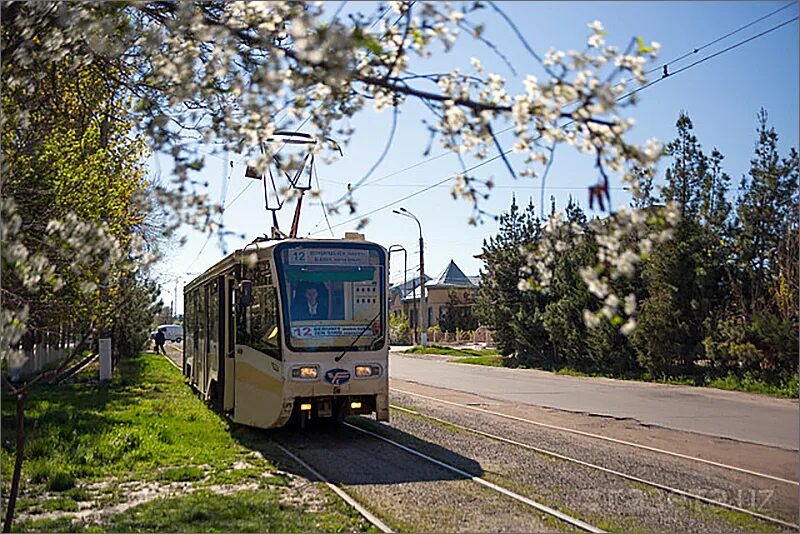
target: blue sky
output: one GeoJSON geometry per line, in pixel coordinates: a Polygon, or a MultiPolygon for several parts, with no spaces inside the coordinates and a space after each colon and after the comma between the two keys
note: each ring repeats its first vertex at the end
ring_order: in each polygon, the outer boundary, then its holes
{"type": "MultiPolygon", "coordinates": [[[[637,119],[630,138],[640,143],[653,136],[665,143],[675,136],[675,122],[681,110],[688,112],[694,123],[696,134],[707,152],[716,146],[725,156],[724,167],[735,185],[747,171],[755,142],[756,114],[764,106],[781,139],[781,153],[798,144],[798,64],[798,25],[797,21],[665,80],[641,92],[639,103],[624,113],[637,119]]],[[[599,19],[607,30],[606,42],[624,47],[633,35],[660,42],[663,47],[654,67],[686,53],[788,4],[784,2],[736,2],[499,2],[535,49],[542,54],[550,47],[581,50],[589,33],[586,24],[599,19]]],[[[403,206],[418,216],[424,228],[426,273],[436,276],[452,258],[469,275],[476,275],[482,264],[472,256],[480,252],[483,239],[495,234],[498,225],[489,217],[479,226],[466,225],[473,208],[465,201],[452,199],[448,183],[393,206],[403,206]]],[[[464,35],[453,51],[413,65],[412,71],[447,72],[457,66],[469,71],[471,57],[479,57],[487,71],[505,75],[513,91],[528,73],[543,79],[545,75],[498,15],[487,8],[472,19],[486,24],[485,34],[507,57],[517,71],[516,78],[492,50],[464,35]]],[[[201,178],[208,181],[211,197],[220,201],[227,188],[224,223],[229,230],[245,234],[245,239],[231,238],[226,242],[229,252],[270,230],[260,185],[244,177],[238,154],[229,155],[235,165],[231,173],[227,157],[209,157],[201,178]]],[[[391,110],[377,113],[369,109],[350,121],[356,131],[339,162],[318,167],[324,201],[329,203],[342,195],[347,185],[360,179],[375,162],[386,142],[391,122],[391,110]]],[[[442,180],[460,170],[456,156],[444,156],[357,191],[359,213],[365,213],[442,180]]],[[[182,311],[181,286],[224,256],[216,240],[186,229],[187,244],[168,251],[160,266],[167,305],[171,300],[175,282],[178,286],[178,310],[182,311]]],[[[422,121],[427,116],[424,106],[410,101],[401,112],[398,130],[389,153],[370,178],[371,182],[423,160],[428,136],[422,121]]],[[[558,149],[545,194],[548,210],[551,194],[562,208],[571,194],[588,210],[586,188],[598,179],[591,163],[566,146],[558,149]]],[[[474,173],[481,178],[493,177],[498,186],[482,207],[492,214],[507,210],[513,194],[524,204],[531,197],[539,212],[540,182],[529,179],[511,177],[499,159],[474,173]]],[[[387,247],[399,243],[409,250],[409,267],[418,265],[417,225],[412,221],[392,214],[391,206],[370,216],[366,237],[387,247]]],[[[669,67],[672,72],[798,15],[797,3],[772,16],[669,67]]],[[[330,236],[317,201],[304,202],[299,235],[330,236]]],[[[343,10],[369,12],[378,6],[370,2],[349,2],[343,10]]],[[[279,215],[282,230],[289,228],[294,208],[287,205],[279,215]]],[[[398,255],[390,268],[393,280],[402,280],[402,257],[398,255]]],[[[356,228],[356,222],[333,227],[336,238],[356,228]]],[[[613,190],[612,201],[615,206],[626,202],[625,191],[613,190]]],[[[333,226],[351,218],[345,211],[329,219],[333,226]]],[[[660,178],[669,163],[665,158],[658,167],[660,178]]],[[[324,6],[332,13],[339,2],[324,6]]],[[[511,134],[500,136],[501,142],[511,140],[511,134]]],[[[443,151],[434,145],[431,157],[443,151]]],[[[161,172],[169,172],[162,158],[161,172]]]]}

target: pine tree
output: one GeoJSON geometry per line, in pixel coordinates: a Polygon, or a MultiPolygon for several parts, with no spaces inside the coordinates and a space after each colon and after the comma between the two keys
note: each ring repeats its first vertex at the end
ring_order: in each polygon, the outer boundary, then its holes
{"type": "Polygon", "coordinates": [[[773,383],[789,382],[797,372],[797,265],[799,257],[797,243],[800,226],[798,219],[798,157],[796,149],[792,148],[788,157],[781,158],[778,151],[778,134],[769,126],[767,112],[762,109],[758,115],[757,141],[748,176],[742,179],[733,229],[734,235],[733,297],[718,331],[706,339],[704,344],[711,359],[724,372],[750,374],[773,383]]]}
{"type": "Polygon", "coordinates": [[[570,231],[562,237],[566,245],[563,251],[556,259],[548,292],[550,302],[546,305],[543,318],[544,324],[553,345],[555,366],[560,367],[565,366],[572,369],[583,371],[596,370],[589,359],[588,330],[583,320],[583,311],[591,305],[593,298],[580,277],[579,270],[581,266],[590,265],[595,259],[595,243],[592,236],[587,236],[588,228],[586,216],[575,201],[571,197],[565,211],[567,220],[575,225],[581,233],[570,231]]]}
{"type": "Polygon", "coordinates": [[[737,237],[735,245],[741,270],[746,312],[752,313],[769,304],[768,281],[774,276],[777,256],[781,242],[792,228],[797,228],[798,191],[797,186],[797,151],[792,149],[788,158],[781,158],[778,152],[778,134],[767,123],[769,117],[763,108],[758,115],[758,138],[748,177],[743,177],[740,187],[740,196],[737,207],[736,228],[737,237]]]}
{"type": "Polygon", "coordinates": [[[693,133],[693,124],[687,113],[682,111],[676,123],[678,134],[677,138],[665,146],[665,154],[673,158],[673,164],[666,172],[666,184],[662,192],[665,201],[675,201],[679,203],[681,216],[684,218],[697,216],[700,206],[700,190],[708,168],[708,162],[696,137],[693,133]]]}
{"type": "MultiPolygon", "coordinates": [[[[642,366],[652,374],[661,376],[679,374],[684,375],[694,372],[694,362],[702,355],[709,298],[715,291],[707,287],[715,276],[714,262],[707,254],[707,241],[703,221],[712,216],[719,217],[719,210],[711,208],[724,195],[725,181],[720,173],[715,174],[693,131],[693,124],[686,112],[681,112],[676,124],[678,137],[666,146],[666,152],[673,160],[665,174],[666,184],[662,191],[663,201],[675,201],[679,203],[681,216],[673,239],[657,246],[643,270],[643,275],[647,296],[642,303],[639,325],[632,339],[642,366]]],[[[721,153],[714,162],[721,164],[721,153]]]]}
{"type": "Polygon", "coordinates": [[[476,311],[482,322],[493,330],[493,336],[501,354],[512,357],[507,360],[513,364],[532,365],[545,365],[552,362],[552,352],[547,334],[544,328],[541,316],[544,308],[544,297],[537,291],[523,291],[518,288],[519,282],[524,276],[522,269],[527,263],[523,250],[541,237],[541,227],[532,202],[522,212],[513,198],[509,211],[500,216],[498,234],[484,241],[482,255],[484,267],[481,271],[481,284],[477,302],[476,311]]]}

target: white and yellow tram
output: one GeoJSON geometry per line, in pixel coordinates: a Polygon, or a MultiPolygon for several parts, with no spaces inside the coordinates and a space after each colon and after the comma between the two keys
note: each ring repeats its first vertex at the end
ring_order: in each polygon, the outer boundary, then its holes
{"type": "Polygon", "coordinates": [[[388,387],[387,256],[385,249],[358,236],[341,240],[293,239],[257,241],[232,253],[187,285],[184,290],[184,350],[183,371],[193,388],[236,422],[262,428],[283,427],[293,414],[302,421],[312,418],[342,418],[350,414],[375,414],[379,421],[389,421],[388,387]]]}

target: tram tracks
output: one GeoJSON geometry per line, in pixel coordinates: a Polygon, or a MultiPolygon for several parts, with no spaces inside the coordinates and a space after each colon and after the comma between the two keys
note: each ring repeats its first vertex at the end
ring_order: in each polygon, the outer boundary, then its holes
{"type": "Polygon", "coordinates": [[[582,520],[519,494],[501,486],[488,481],[483,478],[473,475],[454,466],[444,462],[378,434],[345,422],[344,426],[385,442],[393,446],[473,481],[485,487],[554,517],[570,525],[590,533],[604,533],[605,531],[582,520]]]}
{"type": "MultiPolygon", "coordinates": [[[[422,459],[431,464],[454,475],[456,479],[472,482],[491,492],[501,495],[531,509],[538,514],[545,514],[581,531],[601,534],[605,531],[585,521],[475,475],[456,466],[374,432],[349,423],[343,423],[344,428],[403,451],[413,457],[422,459]]],[[[364,506],[352,495],[343,489],[343,484],[335,484],[322,472],[326,469],[313,466],[306,459],[302,458],[302,451],[292,449],[292,445],[278,439],[272,439],[279,450],[313,477],[325,485],[381,532],[393,532],[389,526],[364,506]]],[[[174,366],[178,367],[169,355],[164,357],[174,366]]],[[[474,530],[474,523],[467,530],[474,530]]],[[[177,347],[173,347],[177,353],[181,351],[177,347]]]]}
{"type": "MultiPolygon", "coordinates": [[[[344,429],[367,437],[420,459],[431,465],[450,472],[463,480],[478,484],[484,489],[501,495],[525,506],[535,513],[542,513],[557,519],[568,527],[587,532],[604,532],[604,528],[628,530],[632,525],[618,523],[613,514],[606,520],[602,513],[588,512],[585,508],[565,507],[560,503],[551,505],[543,503],[554,502],[546,497],[543,502],[536,496],[538,491],[507,477],[508,473],[503,474],[491,470],[490,464],[478,459],[461,450],[454,440],[445,440],[443,445],[447,445],[443,455],[441,447],[438,452],[428,453],[429,448],[437,449],[436,441],[420,435],[398,429],[397,421],[393,426],[377,423],[365,418],[357,418],[343,424],[344,429]],[[473,460],[472,464],[480,470],[488,469],[487,475],[477,476],[475,468],[461,468],[458,462],[444,461],[447,453],[473,460]],[[417,440],[423,447],[408,445],[409,440],[417,440]],[[401,434],[400,439],[393,439],[395,433],[401,434]]],[[[793,523],[730,504],[701,496],[676,488],[539,448],[523,443],[395,405],[393,410],[433,422],[440,426],[475,435],[553,458],[620,478],[624,480],[706,505],[736,512],[782,528],[797,531],[797,526],[793,523]]],[[[682,509],[680,501],[673,501],[662,496],[657,499],[663,500],[668,510],[689,515],[703,516],[702,511],[682,509]]],[[[499,530],[493,522],[473,523],[462,529],[446,528],[442,530],[499,530]]],[[[730,531],[719,524],[711,522],[707,529],[693,525],[692,530],[730,531]]],[[[339,481],[339,487],[357,491],[361,481],[339,481]]],[[[643,526],[648,530],[662,530],[666,526],[656,518],[650,518],[655,522],[643,526]]],[[[327,450],[328,455],[334,456],[342,449],[333,443],[327,450]]],[[[376,511],[382,509],[362,495],[360,499],[376,511]]],[[[564,491],[580,491],[577,487],[565,482],[564,491]]],[[[383,466],[378,462],[372,475],[378,477],[383,466]]],[[[738,530],[760,530],[765,527],[759,528],[738,526],[738,530]]],[[[604,489],[602,478],[593,483],[604,489]]],[[[326,441],[315,436],[314,441],[326,441]]],[[[429,531],[438,530],[433,528],[423,528],[429,531]]],[[[318,467],[319,471],[325,471],[325,467],[318,467]]],[[[473,506],[483,506],[474,501],[473,506]]],[[[399,530],[414,530],[400,527],[399,530]]],[[[296,451],[298,457],[303,452],[296,451]]],[[[673,530],[669,525],[666,530],[673,530]]]]}
{"type": "MultiPolygon", "coordinates": [[[[408,407],[392,404],[392,409],[398,412],[425,419],[432,422],[537,454],[563,461],[695,502],[741,514],[783,528],[794,530],[800,529],[795,523],[722,500],[713,498],[652,479],[609,467],[575,456],[558,452],[517,439],[512,439],[471,427],[421,411],[415,406],[408,407]]],[[[537,511],[555,518],[575,528],[590,532],[603,532],[603,530],[578,517],[581,513],[568,514],[542,503],[537,500],[472,473],[442,460],[442,454],[430,455],[386,436],[395,429],[391,426],[375,425],[371,421],[358,419],[359,425],[345,423],[344,428],[382,442],[450,472],[463,479],[476,483],[486,489],[502,495],[537,511]],[[364,424],[374,427],[378,433],[362,428],[364,424]]],[[[669,457],[695,461],[718,468],[727,469],[739,474],[752,476],[791,486],[798,485],[794,481],[725,464],[628,442],[609,437],[530,420],[473,406],[392,388],[397,393],[498,417],[601,440],[616,445],[632,446],[653,453],[661,453],[669,457]]],[[[390,531],[388,526],[361,505],[343,489],[347,484],[331,482],[299,456],[299,451],[292,452],[286,444],[277,444],[285,454],[323,482],[378,529],[384,532],[390,531]]],[[[446,447],[457,453],[457,448],[449,447],[449,443],[445,442],[446,447]]],[[[590,513],[591,521],[597,521],[597,516],[590,513]]],[[[512,483],[514,489],[519,487],[512,483]]]]}
{"type": "Polygon", "coordinates": [[[391,387],[390,391],[455,407],[506,419],[517,422],[581,436],[668,456],[720,468],[774,481],[796,487],[800,486],[799,482],[768,474],[727,464],[663,449],[580,430],[546,423],[486,409],[467,404],[459,403],[391,387]]]}
{"type": "Polygon", "coordinates": [[[799,530],[800,526],[796,524],[742,507],[700,495],[667,485],[592,463],[518,441],[466,426],[434,416],[393,404],[392,409],[420,417],[467,432],[537,453],[619,477],[623,479],[687,498],[709,505],[715,506],[747,515],[754,518],[794,530],[799,530]]]}
{"type": "MultiPolygon", "coordinates": [[[[580,531],[595,533],[602,533],[606,531],[573,515],[564,512],[462,469],[450,463],[395,440],[357,425],[346,422],[341,426],[350,433],[365,436],[370,440],[402,451],[412,457],[410,462],[404,459],[400,462],[408,468],[412,465],[420,466],[416,459],[420,459],[437,469],[450,473],[454,477],[439,477],[431,472],[429,480],[416,480],[421,483],[432,482],[445,483],[452,480],[474,483],[490,493],[502,496],[529,510],[534,517],[544,514],[580,531]]],[[[392,532],[387,525],[357,502],[356,498],[341,487],[348,484],[334,484],[320,472],[326,469],[318,466],[312,467],[307,459],[301,458],[302,452],[291,450],[292,446],[284,442],[275,442],[281,450],[319,480],[326,484],[382,532],[392,532]]],[[[494,516],[490,513],[486,523],[463,525],[459,530],[475,531],[480,530],[494,530],[497,524],[490,522],[494,516]]],[[[542,526],[532,529],[519,523],[517,529],[542,531],[542,526]]],[[[429,501],[417,500],[418,506],[428,507],[434,504],[429,501]]],[[[471,499],[470,506],[476,507],[476,502],[471,499]]],[[[331,456],[336,454],[336,449],[330,451],[331,456]]],[[[553,529],[552,525],[543,527],[549,530],[553,529]]],[[[415,477],[411,476],[406,482],[413,481],[415,477]]],[[[386,468],[378,464],[377,469],[386,468]]],[[[445,492],[452,492],[452,487],[445,492]]],[[[353,483],[350,488],[358,486],[353,483]]],[[[453,530],[448,527],[443,530],[453,530]]],[[[437,530],[428,528],[422,530],[437,530]]],[[[412,514],[420,513],[412,511],[412,514]]]]}

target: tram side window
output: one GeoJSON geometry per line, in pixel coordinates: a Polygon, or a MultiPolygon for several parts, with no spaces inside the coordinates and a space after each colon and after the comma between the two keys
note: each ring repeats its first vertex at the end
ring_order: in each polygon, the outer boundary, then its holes
{"type": "Polygon", "coordinates": [[[209,350],[213,350],[217,348],[218,336],[218,289],[217,282],[215,281],[207,286],[208,296],[208,323],[209,329],[208,334],[209,350]]]}
{"type": "Polygon", "coordinates": [[[200,350],[200,354],[205,354],[207,350],[207,338],[206,334],[207,324],[207,301],[208,299],[206,290],[203,286],[198,292],[197,297],[197,308],[198,334],[198,347],[203,347],[200,350]]]}
{"type": "Polygon", "coordinates": [[[270,286],[262,285],[252,287],[252,295],[253,301],[250,306],[239,308],[237,316],[237,342],[251,347],[280,360],[280,343],[277,300],[276,288],[270,286]]]}
{"type": "Polygon", "coordinates": [[[193,353],[196,354],[199,350],[200,331],[199,328],[200,323],[199,314],[200,312],[198,299],[199,293],[197,290],[193,290],[190,294],[191,323],[192,335],[193,353]]]}

